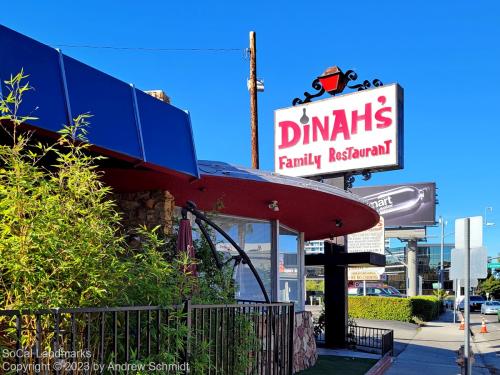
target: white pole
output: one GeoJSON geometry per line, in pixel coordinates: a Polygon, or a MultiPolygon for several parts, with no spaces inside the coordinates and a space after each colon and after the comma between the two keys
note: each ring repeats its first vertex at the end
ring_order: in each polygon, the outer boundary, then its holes
{"type": "Polygon", "coordinates": [[[471,375],[472,373],[471,369],[472,369],[470,357],[470,307],[469,303],[470,285],[470,218],[466,218],[464,231],[465,237],[465,273],[464,277],[465,281],[464,300],[465,327],[464,331],[465,335],[464,346],[465,375],[471,375]]]}
{"type": "Polygon", "coordinates": [[[440,275],[439,279],[440,285],[440,289],[444,289],[444,261],[444,219],[440,216],[439,220],[441,227],[441,237],[440,266],[440,275]]]}
{"type": "Polygon", "coordinates": [[[366,282],[367,281],[363,280],[363,295],[366,296],[366,282]]]}
{"type": "Polygon", "coordinates": [[[454,282],[455,290],[455,296],[453,306],[453,323],[456,323],[456,312],[457,304],[459,293],[459,280],[455,279],[455,284],[454,282]]]}

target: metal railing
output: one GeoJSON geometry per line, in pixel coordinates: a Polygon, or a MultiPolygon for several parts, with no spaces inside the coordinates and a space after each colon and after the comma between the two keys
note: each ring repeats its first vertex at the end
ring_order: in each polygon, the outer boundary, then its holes
{"type": "Polygon", "coordinates": [[[293,303],[258,303],[246,302],[233,305],[187,305],[191,312],[191,321],[188,321],[188,326],[193,333],[193,345],[201,344],[206,348],[210,363],[207,374],[292,374],[293,360],[293,345],[294,307],[293,303]]]}
{"type": "MultiPolygon", "coordinates": [[[[361,326],[353,324],[348,324],[346,345],[361,351],[365,351],[377,353],[383,356],[387,353],[393,354],[394,342],[393,330],[361,326]]],[[[315,334],[317,343],[321,345],[325,343],[325,335],[324,330],[316,330],[315,334]]]]}
{"type": "MultiPolygon", "coordinates": [[[[203,366],[202,374],[291,374],[293,361],[293,337],[294,309],[292,303],[251,303],[227,305],[194,305],[188,300],[184,305],[167,307],[153,306],[98,308],[53,309],[33,311],[0,310],[0,353],[4,364],[0,373],[37,374],[82,374],[119,373],[124,364],[157,363],[168,361],[168,365],[203,366]]],[[[183,371],[187,367],[178,367],[183,371]]]]}
{"type": "Polygon", "coordinates": [[[353,325],[348,326],[348,341],[359,350],[375,351],[383,356],[387,353],[393,354],[393,330],[353,325]]]}

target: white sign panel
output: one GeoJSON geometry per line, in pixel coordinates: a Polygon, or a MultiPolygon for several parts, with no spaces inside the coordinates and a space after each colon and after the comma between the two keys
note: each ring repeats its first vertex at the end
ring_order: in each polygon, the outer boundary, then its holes
{"type": "MultiPolygon", "coordinates": [[[[485,279],[487,276],[487,249],[484,247],[476,247],[470,249],[470,279],[485,279]]],[[[465,249],[452,248],[451,253],[451,265],[449,279],[465,279],[465,249]]]]}
{"type": "MultiPolygon", "coordinates": [[[[469,248],[478,248],[483,246],[483,219],[481,216],[469,217],[470,222],[469,235],[470,239],[469,248]]],[[[466,246],[465,232],[466,220],[465,218],[455,220],[455,247],[458,249],[464,249],[466,246]]]]}
{"type": "MultiPolygon", "coordinates": [[[[369,230],[349,235],[347,241],[347,248],[349,253],[364,252],[372,252],[381,254],[385,254],[384,222],[384,218],[380,217],[379,223],[369,230]]],[[[385,267],[348,267],[348,280],[380,280],[382,275],[385,271],[385,267]]]]}
{"type": "MultiPolygon", "coordinates": [[[[458,280],[453,280],[453,290],[456,291],[457,289],[456,281],[460,281],[460,285],[463,287],[465,284],[465,283],[464,279],[459,279],[461,280],[456,279],[458,280]]],[[[470,287],[474,288],[478,287],[479,281],[478,283],[478,279],[470,279],[470,287]]]]}
{"type": "Polygon", "coordinates": [[[317,101],[275,111],[275,172],[290,176],[324,176],[350,171],[398,169],[403,167],[402,139],[403,135],[403,90],[398,84],[389,85],[317,101]]]}

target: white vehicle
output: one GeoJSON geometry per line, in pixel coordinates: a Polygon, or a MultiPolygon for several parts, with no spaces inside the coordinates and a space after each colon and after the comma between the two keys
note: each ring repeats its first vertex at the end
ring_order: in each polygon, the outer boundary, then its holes
{"type": "Polygon", "coordinates": [[[481,314],[497,314],[500,309],[500,302],[498,301],[486,301],[481,307],[481,314]]]}

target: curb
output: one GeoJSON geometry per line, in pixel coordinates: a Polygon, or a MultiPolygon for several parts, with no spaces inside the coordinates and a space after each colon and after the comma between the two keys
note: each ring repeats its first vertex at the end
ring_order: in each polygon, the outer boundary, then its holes
{"type": "Polygon", "coordinates": [[[369,371],[364,374],[367,375],[381,375],[383,374],[389,369],[392,364],[393,360],[393,357],[389,354],[391,353],[386,353],[369,371]]]}

